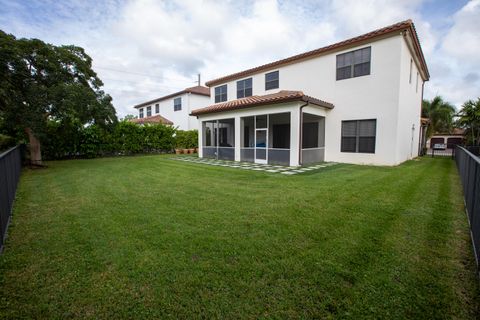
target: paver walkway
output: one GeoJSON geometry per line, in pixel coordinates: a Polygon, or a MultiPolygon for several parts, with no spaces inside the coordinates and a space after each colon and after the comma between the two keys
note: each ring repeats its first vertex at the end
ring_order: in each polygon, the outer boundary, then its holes
{"type": "Polygon", "coordinates": [[[299,174],[328,167],[338,163],[332,162],[328,162],[313,164],[309,166],[298,166],[294,167],[286,166],[263,164],[259,164],[247,162],[240,162],[232,161],[201,158],[190,156],[177,156],[170,159],[188,162],[205,164],[215,166],[229,167],[234,168],[246,170],[263,171],[271,173],[278,173],[286,175],[292,175],[299,174]]]}

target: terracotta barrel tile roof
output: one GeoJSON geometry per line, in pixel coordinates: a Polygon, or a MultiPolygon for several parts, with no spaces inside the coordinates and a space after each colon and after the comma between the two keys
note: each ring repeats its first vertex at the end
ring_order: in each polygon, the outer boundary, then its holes
{"type": "Polygon", "coordinates": [[[252,96],[248,97],[216,104],[206,107],[198,109],[192,111],[191,115],[195,116],[205,114],[228,111],[264,105],[274,104],[295,101],[301,101],[308,102],[315,105],[329,109],[333,109],[335,105],[306,95],[301,91],[291,91],[283,90],[276,93],[259,96],[252,96]]]}
{"type": "Polygon", "coordinates": [[[195,87],[190,87],[178,92],[173,93],[159,98],[142,103],[135,105],[134,108],[137,108],[153,104],[154,103],[162,101],[173,97],[187,93],[190,93],[199,95],[210,96],[210,88],[202,86],[193,86],[195,87]]]}
{"type": "Polygon", "coordinates": [[[157,123],[168,125],[173,125],[173,122],[165,118],[160,115],[157,115],[148,117],[143,118],[139,118],[130,120],[130,122],[136,123],[139,124],[152,123],[159,124],[157,123]]]}
{"type": "Polygon", "coordinates": [[[251,75],[258,72],[270,70],[281,66],[297,62],[302,60],[311,58],[334,51],[337,51],[353,45],[359,44],[365,41],[398,31],[407,30],[411,32],[414,42],[415,50],[420,59],[421,66],[425,72],[428,81],[429,75],[428,70],[415,27],[412,21],[410,19],[377,30],[327,46],[317,49],[296,55],[283,59],[263,65],[232,74],[206,82],[206,85],[210,87],[221,83],[251,75]]]}

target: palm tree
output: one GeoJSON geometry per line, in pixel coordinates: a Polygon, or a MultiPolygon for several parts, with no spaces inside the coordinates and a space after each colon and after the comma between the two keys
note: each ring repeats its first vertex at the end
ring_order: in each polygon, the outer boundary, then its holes
{"type": "Polygon", "coordinates": [[[457,122],[459,126],[466,129],[465,134],[469,144],[476,145],[480,145],[480,97],[476,101],[470,100],[464,103],[458,115],[459,119],[458,118],[457,122]]]}
{"type": "Polygon", "coordinates": [[[435,133],[450,133],[453,128],[453,118],[455,114],[455,107],[451,104],[443,100],[442,96],[435,96],[431,101],[427,100],[423,100],[422,107],[422,117],[429,118],[429,124],[427,130],[427,137],[431,137],[435,133]]]}

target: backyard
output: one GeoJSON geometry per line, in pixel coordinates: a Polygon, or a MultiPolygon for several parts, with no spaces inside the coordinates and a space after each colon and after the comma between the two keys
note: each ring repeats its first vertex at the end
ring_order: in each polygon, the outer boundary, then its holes
{"type": "Polygon", "coordinates": [[[478,315],[480,296],[458,174],[453,160],[424,158],[407,162],[397,167],[373,167],[340,164],[293,176],[175,161],[168,155],[49,162],[47,169],[23,171],[4,253],[0,257],[0,318],[349,318],[474,318],[478,315]]]}

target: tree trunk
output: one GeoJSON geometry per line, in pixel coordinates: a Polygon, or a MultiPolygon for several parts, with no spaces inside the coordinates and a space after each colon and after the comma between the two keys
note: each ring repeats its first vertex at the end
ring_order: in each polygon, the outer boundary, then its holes
{"type": "Polygon", "coordinates": [[[31,164],[34,165],[39,166],[43,166],[42,162],[41,149],[40,142],[36,136],[32,132],[31,128],[26,128],[25,131],[28,136],[29,140],[30,160],[31,164]]]}

